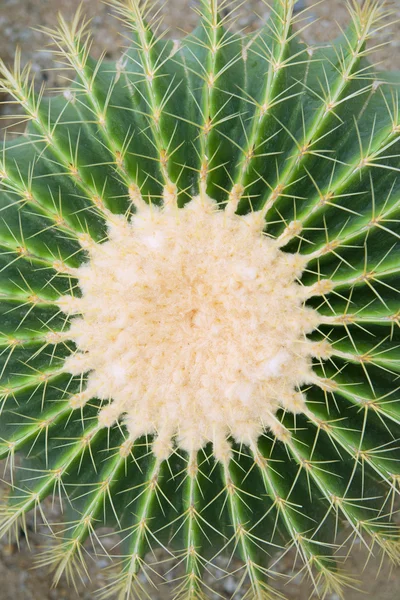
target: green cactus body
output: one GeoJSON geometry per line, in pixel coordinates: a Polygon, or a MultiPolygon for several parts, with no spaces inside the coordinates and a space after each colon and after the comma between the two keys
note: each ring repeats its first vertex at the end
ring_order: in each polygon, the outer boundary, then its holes
{"type": "Polygon", "coordinates": [[[352,581],[336,566],[339,555],[338,524],[347,523],[352,537],[400,563],[399,530],[393,519],[400,482],[399,326],[399,148],[398,73],[375,72],[366,59],[369,34],[386,16],[379,1],[351,5],[352,24],[332,45],[311,49],[292,31],[294,0],[276,0],[269,20],[254,36],[231,33],[225,3],[203,0],[198,28],[178,43],[158,37],[147,10],[135,0],[111,2],[131,30],[132,43],[117,64],[91,59],[87,27],[79,16],[50,33],[59,54],[77,76],[61,96],[47,97],[35,91],[27,69],[21,71],[17,54],[14,71],[2,64],[2,86],[23,108],[28,122],[26,135],[5,140],[0,158],[0,297],[1,391],[0,454],[12,471],[8,504],[2,507],[0,533],[25,528],[25,514],[32,509],[43,515],[41,503],[48,495],[60,496],[66,523],[58,547],[39,557],[39,564],[54,567],[55,579],[85,572],[85,541],[97,539],[97,528],[111,525],[120,535],[117,550],[121,570],[101,593],[103,597],[144,598],[148,593],[138,574],[148,572],[144,556],[162,546],[184,571],[177,579],[174,599],[201,600],[211,593],[202,576],[220,553],[239,556],[244,563],[237,587],[248,586],[246,598],[272,599],[275,552],[293,547],[322,598],[352,581]],[[23,454],[22,468],[14,469],[14,455],[23,454]]]}

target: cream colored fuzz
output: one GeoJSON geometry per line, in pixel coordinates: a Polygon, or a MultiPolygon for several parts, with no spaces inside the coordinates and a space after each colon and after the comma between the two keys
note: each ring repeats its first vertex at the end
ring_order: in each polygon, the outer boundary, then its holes
{"type": "Polygon", "coordinates": [[[224,461],[230,453],[229,436],[241,443],[252,445],[265,429],[280,437],[288,434],[275,415],[280,406],[293,413],[305,412],[305,400],[298,387],[315,381],[310,358],[319,351],[306,337],[320,322],[319,314],[304,306],[305,290],[297,281],[305,267],[305,258],[280,251],[280,243],[265,236],[259,213],[243,216],[219,209],[212,199],[195,197],[182,209],[169,206],[167,210],[141,204],[130,222],[116,216],[109,225],[109,240],[101,244],[84,244],[89,258],[76,272],[82,293],[82,298],[62,297],[58,303],[64,312],[81,314],[72,320],[70,335],[80,351],[66,360],[65,370],[73,374],[88,373],[87,391],[75,401],[79,407],[86,398],[96,397],[105,401],[99,413],[100,424],[107,428],[123,417],[131,441],[145,434],[157,434],[152,450],[160,459],[168,457],[175,445],[192,453],[211,441],[217,458],[224,461]]]}

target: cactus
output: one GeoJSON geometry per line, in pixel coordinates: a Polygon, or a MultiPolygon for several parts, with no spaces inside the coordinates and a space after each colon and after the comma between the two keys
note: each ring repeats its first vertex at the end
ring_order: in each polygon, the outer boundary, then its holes
{"type": "Polygon", "coordinates": [[[7,504],[1,507],[0,534],[27,531],[26,514],[33,509],[59,543],[39,555],[38,564],[53,569],[56,584],[64,573],[72,579],[85,573],[87,545],[91,540],[111,561],[110,579],[100,597],[151,598],[143,578],[154,579],[145,555],[162,547],[175,567],[174,600],[200,600],[213,594],[205,576],[221,553],[243,560],[236,583],[248,599],[275,599],[276,555],[292,548],[321,598],[341,591],[354,580],[342,568],[343,541],[337,531],[346,530],[346,542],[360,540],[370,552],[400,563],[400,533],[394,518],[400,483],[399,339],[399,267],[400,127],[397,73],[378,72],[368,61],[370,33],[383,25],[387,12],[380,1],[350,2],[351,24],[333,44],[312,48],[298,39],[304,12],[294,12],[295,0],[275,0],[269,20],[250,36],[234,33],[229,2],[202,0],[197,28],[178,43],[158,34],[159,20],[146,2],[111,0],[111,4],[130,29],[130,45],[116,64],[91,58],[88,24],[79,12],[70,24],[60,17],[58,29],[48,31],[58,57],[69,71],[67,88],[49,98],[36,89],[28,68],[21,68],[18,53],[12,69],[1,63],[2,87],[24,111],[25,135],[6,136],[0,156],[1,382],[0,454],[10,472],[7,504]],[[48,496],[59,497],[66,522],[61,531],[47,520],[41,504],[48,496]],[[119,535],[115,550],[106,552],[97,529],[112,526],[119,535]]]}

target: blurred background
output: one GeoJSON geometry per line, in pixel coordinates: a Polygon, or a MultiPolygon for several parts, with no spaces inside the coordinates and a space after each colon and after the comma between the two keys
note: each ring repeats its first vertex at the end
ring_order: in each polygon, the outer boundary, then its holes
{"type": "MultiPolygon", "coordinates": [[[[0,0],[0,58],[7,63],[12,63],[16,47],[21,48],[21,64],[31,63],[37,87],[44,82],[49,91],[66,84],[55,65],[48,39],[40,28],[55,28],[59,11],[67,19],[72,18],[81,3],[83,14],[90,18],[93,37],[92,53],[96,58],[106,49],[106,60],[117,60],[127,41],[128,32],[115,17],[111,7],[98,0],[0,0]]],[[[106,568],[109,563],[105,558],[96,555],[88,548],[87,560],[88,572],[81,581],[76,581],[76,591],[63,580],[56,589],[51,589],[52,576],[43,569],[32,569],[33,557],[43,546],[55,543],[45,536],[45,530],[40,528],[35,533],[33,517],[27,522],[31,533],[28,543],[23,534],[18,543],[0,540],[0,600],[91,600],[95,598],[94,592],[106,583],[106,568]]],[[[346,591],[344,600],[400,600],[400,569],[391,570],[387,565],[382,566],[379,556],[369,556],[362,544],[355,544],[349,550],[349,559],[346,564],[347,570],[356,574],[363,592],[353,589],[346,591]]],[[[306,27],[302,33],[303,40],[311,44],[323,43],[336,36],[349,20],[345,0],[299,0],[296,8],[299,14],[298,29],[306,27]]],[[[387,26],[376,30],[369,46],[374,48],[371,57],[379,69],[390,70],[400,69],[400,0],[391,0],[387,4],[391,14],[386,20],[387,26]]],[[[193,29],[197,20],[194,10],[199,3],[195,0],[165,0],[161,10],[164,17],[162,29],[168,30],[167,36],[176,38],[193,29]]],[[[279,569],[290,578],[276,582],[276,587],[291,600],[305,600],[317,597],[310,583],[294,565],[296,556],[291,552],[286,554],[279,564],[279,569]]],[[[238,12],[235,28],[250,32],[269,16],[268,3],[261,0],[246,0],[238,12]]],[[[215,587],[216,594],[209,597],[216,600],[231,598],[237,584],[234,576],[223,577],[225,564],[221,558],[220,570],[217,574],[221,579],[215,587]]],[[[11,118],[16,112],[15,106],[0,91],[0,137],[4,136],[4,132],[16,119],[11,118]]],[[[45,517],[51,522],[61,522],[60,507],[49,499],[44,504],[45,517]]],[[[149,587],[149,597],[153,600],[168,599],[168,571],[172,565],[167,563],[160,569],[166,576],[165,591],[157,592],[149,587]]],[[[101,542],[107,550],[114,545],[115,539],[105,531],[101,542]]],[[[0,481],[0,498],[7,493],[7,484],[0,481]]],[[[7,479],[7,472],[0,467],[0,478],[7,479]]],[[[339,596],[332,594],[325,600],[339,600],[339,596]]],[[[244,596],[245,591],[234,596],[234,600],[238,600],[244,596]]],[[[24,125],[18,125],[14,130],[22,132],[24,125]]],[[[164,560],[161,554],[157,560],[164,560]]],[[[231,570],[236,569],[233,562],[231,570]]]]}

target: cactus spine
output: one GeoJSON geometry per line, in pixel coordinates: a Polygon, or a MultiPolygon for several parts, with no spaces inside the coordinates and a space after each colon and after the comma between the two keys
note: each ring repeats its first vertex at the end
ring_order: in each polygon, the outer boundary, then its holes
{"type": "Polygon", "coordinates": [[[57,31],[48,31],[58,55],[76,75],[62,94],[49,97],[35,90],[28,68],[21,69],[18,53],[13,70],[1,63],[2,87],[25,110],[26,135],[5,139],[0,159],[0,299],[1,391],[0,452],[11,472],[10,495],[1,515],[0,534],[25,529],[25,514],[33,509],[47,522],[40,503],[50,495],[60,497],[66,524],[57,549],[42,553],[38,564],[53,567],[56,580],[85,573],[85,541],[99,539],[96,530],[106,524],[119,532],[120,571],[101,592],[101,597],[150,598],[139,574],[152,575],[145,561],[146,552],[163,547],[185,572],[176,577],[175,600],[202,600],[212,593],[202,576],[220,553],[239,556],[244,561],[237,587],[247,589],[245,598],[261,600],[280,596],[273,588],[275,552],[293,547],[321,597],[341,591],[351,580],[339,567],[338,524],[347,523],[352,538],[400,564],[400,532],[393,519],[400,483],[399,345],[399,142],[398,74],[378,72],[367,61],[369,37],[387,15],[381,2],[350,3],[351,25],[330,46],[308,47],[294,32],[294,0],[275,0],[269,20],[254,36],[232,33],[228,1],[202,0],[198,28],[178,43],[157,35],[158,22],[147,3],[114,0],[110,2],[131,31],[131,43],[117,64],[91,59],[88,26],[79,12],[70,24],[61,17],[57,31]],[[13,468],[16,452],[24,456],[21,468],[13,468]]]}

